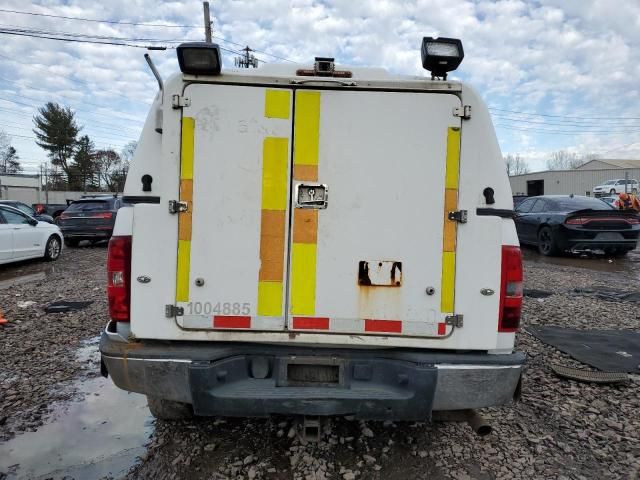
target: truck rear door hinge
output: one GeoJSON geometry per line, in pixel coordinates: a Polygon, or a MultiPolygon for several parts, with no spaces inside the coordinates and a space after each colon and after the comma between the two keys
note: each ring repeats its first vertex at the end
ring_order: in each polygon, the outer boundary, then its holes
{"type": "Polygon", "coordinates": [[[188,107],[191,105],[191,101],[189,97],[182,96],[178,94],[174,94],[173,96],[172,94],[172,107],[175,109],[183,108],[184,107],[188,107]]]}
{"type": "Polygon", "coordinates": [[[452,221],[455,221],[461,223],[467,223],[468,215],[468,211],[466,210],[460,210],[458,211],[452,211],[448,212],[448,219],[452,221]]]}
{"type": "Polygon", "coordinates": [[[178,316],[183,316],[184,314],[184,308],[169,304],[165,306],[165,316],[168,318],[172,318],[178,316]]]}
{"type": "Polygon", "coordinates": [[[446,316],[445,319],[445,323],[446,325],[450,325],[456,328],[462,328],[463,326],[463,315],[461,314],[453,314],[455,315],[446,316]]]}
{"type": "Polygon", "coordinates": [[[453,114],[455,117],[459,117],[463,119],[470,119],[471,117],[471,106],[469,105],[462,105],[464,106],[456,107],[453,110],[453,114]]]}
{"type": "Polygon", "coordinates": [[[168,203],[168,209],[170,214],[174,214],[182,212],[186,212],[188,209],[188,204],[189,203],[175,200],[170,200],[168,203]]]}

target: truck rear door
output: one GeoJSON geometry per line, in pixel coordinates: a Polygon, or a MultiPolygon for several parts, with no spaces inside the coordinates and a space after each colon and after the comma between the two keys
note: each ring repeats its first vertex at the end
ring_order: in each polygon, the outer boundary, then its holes
{"type": "Polygon", "coordinates": [[[301,90],[194,84],[184,90],[192,103],[183,110],[181,151],[180,200],[189,207],[179,216],[176,285],[176,305],[184,310],[176,318],[182,329],[288,331],[431,337],[445,337],[451,330],[446,320],[455,313],[456,222],[445,217],[457,209],[461,119],[452,113],[461,101],[452,94],[329,90],[301,90]]]}
{"type": "Polygon", "coordinates": [[[289,266],[289,308],[288,329],[298,331],[443,337],[451,331],[446,322],[455,312],[456,222],[447,219],[448,212],[457,211],[460,134],[460,118],[453,115],[454,109],[460,106],[460,98],[449,94],[326,90],[322,91],[297,91],[295,95],[292,197],[292,221],[289,266]]]}
{"type": "Polygon", "coordinates": [[[180,199],[188,208],[179,215],[176,287],[176,304],[184,310],[177,318],[178,324],[185,329],[246,330],[278,331],[286,329],[286,261],[288,254],[292,117],[292,90],[255,87],[193,84],[187,87],[185,93],[192,105],[183,109],[181,146],[180,199]]]}

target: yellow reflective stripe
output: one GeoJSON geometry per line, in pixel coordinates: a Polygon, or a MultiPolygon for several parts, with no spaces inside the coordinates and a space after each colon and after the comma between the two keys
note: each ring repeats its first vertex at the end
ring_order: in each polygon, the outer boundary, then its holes
{"type": "MultiPolygon", "coordinates": [[[[317,236],[317,211],[309,212],[297,208],[293,215],[293,222],[290,283],[290,310],[292,315],[315,315],[317,236]]],[[[295,181],[317,181],[318,175],[320,120],[320,92],[308,91],[298,91],[295,98],[294,145],[294,169],[293,173],[295,181]]]]}
{"type": "Polygon", "coordinates": [[[195,119],[191,117],[183,117],[182,122],[182,134],[181,157],[181,173],[180,175],[182,180],[189,179],[193,179],[194,142],[195,119]]]}
{"type": "Polygon", "coordinates": [[[297,91],[296,98],[294,130],[294,164],[301,165],[317,165],[319,152],[320,102],[320,92],[306,91],[297,91]]]}
{"type": "Polygon", "coordinates": [[[290,97],[291,93],[289,90],[271,89],[266,90],[265,105],[265,112],[264,116],[268,118],[273,118],[288,119],[290,115],[290,106],[291,102],[290,97]]]}
{"type": "Polygon", "coordinates": [[[189,288],[190,266],[190,258],[191,240],[178,240],[178,247],[177,277],[176,286],[176,302],[189,302],[189,288]]]}
{"type": "Polygon", "coordinates": [[[191,241],[191,224],[193,205],[193,177],[194,143],[195,119],[191,117],[182,117],[182,124],[180,178],[180,200],[188,203],[188,211],[180,213],[178,219],[178,245],[177,262],[176,285],[176,302],[189,302],[189,296],[190,259],[191,241]]]}
{"type": "Polygon", "coordinates": [[[442,261],[441,310],[444,313],[454,313],[454,295],[455,279],[456,257],[455,252],[443,252],[442,261]]]}
{"type": "Polygon", "coordinates": [[[287,205],[287,185],[288,151],[289,142],[288,138],[273,137],[265,137],[263,145],[263,167],[262,190],[262,210],[285,210],[287,205]]]}
{"type": "Polygon", "coordinates": [[[298,315],[315,315],[316,268],[316,255],[317,245],[314,243],[294,243],[292,245],[291,268],[291,313],[298,315]]]}
{"type": "Polygon", "coordinates": [[[459,167],[460,145],[460,127],[449,127],[448,131],[447,146],[446,169],[446,173],[445,188],[450,189],[458,189],[459,178],[459,167]]]}
{"type": "Polygon", "coordinates": [[[445,179],[443,233],[441,291],[441,313],[454,313],[455,300],[456,250],[457,222],[448,219],[448,212],[458,210],[459,163],[460,153],[460,127],[449,127],[447,135],[447,147],[445,179]]]}
{"type": "Polygon", "coordinates": [[[283,281],[259,281],[258,286],[258,301],[257,314],[260,316],[282,316],[282,307],[283,285],[283,281]]]}

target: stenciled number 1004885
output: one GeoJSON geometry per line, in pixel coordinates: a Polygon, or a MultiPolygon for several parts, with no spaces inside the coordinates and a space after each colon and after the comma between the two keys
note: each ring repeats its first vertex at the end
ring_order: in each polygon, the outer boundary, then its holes
{"type": "Polygon", "coordinates": [[[247,302],[246,303],[232,302],[219,302],[215,303],[211,302],[190,302],[185,305],[185,313],[188,315],[213,315],[211,314],[220,315],[249,315],[251,312],[251,304],[247,302]]]}

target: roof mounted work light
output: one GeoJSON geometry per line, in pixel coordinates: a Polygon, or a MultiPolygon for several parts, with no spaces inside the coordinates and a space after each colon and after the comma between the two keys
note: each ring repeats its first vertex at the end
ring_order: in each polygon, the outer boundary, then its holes
{"type": "Polygon", "coordinates": [[[440,37],[441,38],[424,37],[422,43],[422,63],[424,68],[432,73],[432,79],[439,77],[446,81],[447,76],[447,72],[454,71],[460,64],[464,56],[464,54],[461,40],[457,39],[440,37]]]}
{"type": "Polygon", "coordinates": [[[180,70],[184,73],[198,75],[219,75],[221,71],[221,58],[220,49],[217,44],[195,42],[191,43],[183,43],[177,47],[177,53],[180,70]]]}

